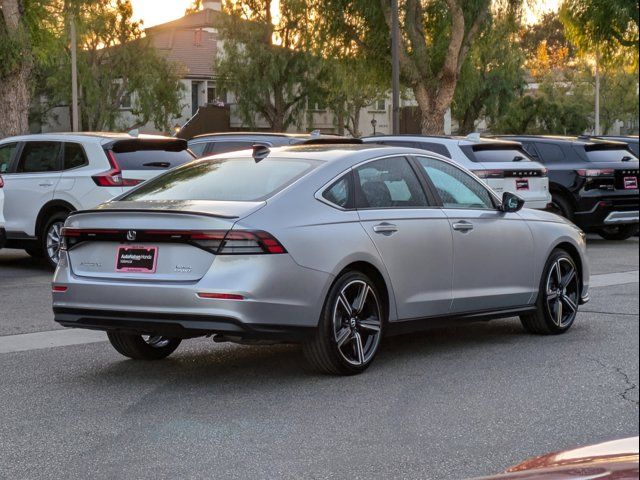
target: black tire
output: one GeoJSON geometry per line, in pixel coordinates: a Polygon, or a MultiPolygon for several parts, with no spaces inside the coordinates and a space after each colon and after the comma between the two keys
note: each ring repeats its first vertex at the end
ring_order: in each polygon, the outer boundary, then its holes
{"type": "Polygon", "coordinates": [[[559,194],[552,194],[552,206],[550,211],[567,219],[573,221],[574,214],[574,210],[569,201],[563,196],[559,194]]]}
{"type": "Polygon", "coordinates": [[[116,351],[126,357],[137,360],[158,360],[166,358],[174,352],[181,343],[181,339],[177,338],[155,337],[151,335],[148,341],[141,335],[112,331],[107,332],[109,341],[116,351]]]}
{"type": "MultiPolygon", "coordinates": [[[[59,243],[56,250],[52,250],[53,247],[48,243],[49,237],[53,234],[52,229],[59,229],[64,223],[70,212],[63,211],[59,211],[50,216],[48,220],[44,224],[39,236],[39,244],[37,248],[42,252],[42,255],[51,267],[51,268],[55,269],[57,265],[59,253],[59,243]]],[[[59,231],[57,235],[59,236],[59,231]]]]}
{"type": "Polygon", "coordinates": [[[361,373],[372,363],[379,348],[386,321],[386,313],[379,293],[374,282],[361,272],[350,271],[340,275],[331,288],[326,298],[320,318],[318,328],[313,338],[303,346],[304,355],[313,367],[321,372],[337,375],[351,375],[361,373]],[[341,299],[341,294],[347,299],[345,304],[341,299]],[[360,302],[361,295],[364,295],[364,302],[360,302]],[[359,303],[363,306],[358,308],[359,303]]]}
{"type": "Polygon", "coordinates": [[[34,258],[40,259],[45,257],[43,256],[45,256],[40,244],[36,245],[27,247],[24,249],[27,254],[34,258]]]}
{"type": "Polygon", "coordinates": [[[551,254],[544,269],[539,288],[538,298],[536,304],[537,309],[534,313],[524,314],[520,316],[521,323],[527,332],[542,335],[561,334],[567,332],[574,323],[577,314],[581,291],[580,273],[572,257],[565,250],[556,249],[551,254]],[[575,277],[565,289],[563,293],[559,293],[563,290],[561,285],[548,287],[550,281],[555,280],[550,277],[556,274],[559,265],[564,265],[566,275],[560,275],[561,278],[568,277],[568,267],[570,266],[573,270],[575,277]],[[560,303],[554,311],[550,302],[560,303]],[[563,322],[563,313],[565,309],[569,312],[563,322]],[[558,298],[557,302],[552,299],[558,298]],[[573,305],[571,308],[569,301],[573,305]]]}
{"type": "Polygon", "coordinates": [[[626,240],[638,234],[639,227],[636,223],[631,225],[623,225],[617,226],[603,227],[597,230],[598,235],[607,240],[620,241],[626,240]]]}

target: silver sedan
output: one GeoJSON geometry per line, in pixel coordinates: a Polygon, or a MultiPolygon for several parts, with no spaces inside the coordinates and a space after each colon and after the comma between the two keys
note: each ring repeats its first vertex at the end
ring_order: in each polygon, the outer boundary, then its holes
{"type": "Polygon", "coordinates": [[[71,214],[63,231],[63,249],[52,287],[55,320],[64,326],[105,330],[115,350],[133,359],[161,359],[172,353],[183,339],[212,335],[214,340],[243,343],[300,342],[309,361],[320,370],[335,374],[359,374],[373,362],[383,336],[443,323],[519,316],[526,331],[537,334],[561,334],[574,324],[579,305],[587,301],[589,273],[583,232],[554,214],[522,208],[522,200],[508,192],[500,199],[472,173],[437,155],[413,149],[359,145],[268,148],[262,148],[194,161],[150,180],[121,197],[92,210],[71,214]]]}

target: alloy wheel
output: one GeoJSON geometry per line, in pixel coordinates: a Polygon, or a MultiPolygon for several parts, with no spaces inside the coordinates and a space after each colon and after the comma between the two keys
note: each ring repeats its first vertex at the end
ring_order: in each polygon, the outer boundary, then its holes
{"type": "Polygon", "coordinates": [[[578,308],[579,286],[578,276],[575,265],[568,258],[559,258],[551,267],[548,274],[546,284],[546,306],[551,319],[556,326],[560,328],[564,328],[572,323],[577,313],[578,308]]]}
{"type": "Polygon", "coordinates": [[[61,231],[65,223],[61,221],[59,222],[55,222],[50,225],[48,230],[46,234],[46,249],[48,257],[52,263],[57,264],[59,260],[60,255],[61,241],[61,231]]]}
{"type": "Polygon", "coordinates": [[[341,357],[351,365],[358,366],[365,364],[374,356],[380,342],[382,326],[381,321],[382,317],[380,304],[373,288],[363,280],[353,280],[342,288],[335,303],[333,313],[333,327],[334,339],[341,357]]]}

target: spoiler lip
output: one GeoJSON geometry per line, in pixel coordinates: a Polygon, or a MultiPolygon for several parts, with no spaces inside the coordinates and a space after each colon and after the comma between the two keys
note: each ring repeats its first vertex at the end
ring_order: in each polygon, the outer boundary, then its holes
{"type": "Polygon", "coordinates": [[[92,209],[75,211],[68,215],[67,219],[74,216],[85,214],[117,213],[127,213],[172,214],[176,214],[193,215],[214,218],[235,219],[239,219],[239,216],[212,212],[197,211],[189,210],[181,210],[165,209],[161,210],[147,209],[132,209],[111,208],[107,209],[92,209]]]}

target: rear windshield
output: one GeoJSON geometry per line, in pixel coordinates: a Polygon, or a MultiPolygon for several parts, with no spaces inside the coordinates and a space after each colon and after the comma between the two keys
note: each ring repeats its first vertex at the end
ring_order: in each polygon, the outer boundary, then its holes
{"type": "Polygon", "coordinates": [[[258,201],[268,198],[303,176],[321,163],[313,160],[268,158],[258,162],[251,158],[202,160],[184,166],[159,176],[145,183],[120,199],[125,201],[166,200],[186,201],[191,200],[228,201],[258,201]]]}
{"type": "Polygon", "coordinates": [[[187,150],[178,151],[148,150],[139,150],[132,152],[114,153],[119,166],[123,170],[152,170],[173,168],[194,160],[194,156],[187,150]]]}
{"type": "Polygon", "coordinates": [[[592,149],[581,147],[574,147],[577,148],[584,148],[588,161],[595,163],[600,162],[620,162],[624,159],[627,161],[631,160],[634,161],[638,161],[638,158],[630,151],[622,148],[618,149],[592,149]]]}
{"type": "Polygon", "coordinates": [[[494,147],[483,147],[479,146],[475,147],[469,146],[463,146],[461,148],[469,159],[475,162],[482,163],[510,162],[517,161],[525,162],[531,160],[524,150],[516,148],[502,148],[498,146],[494,147]]]}

